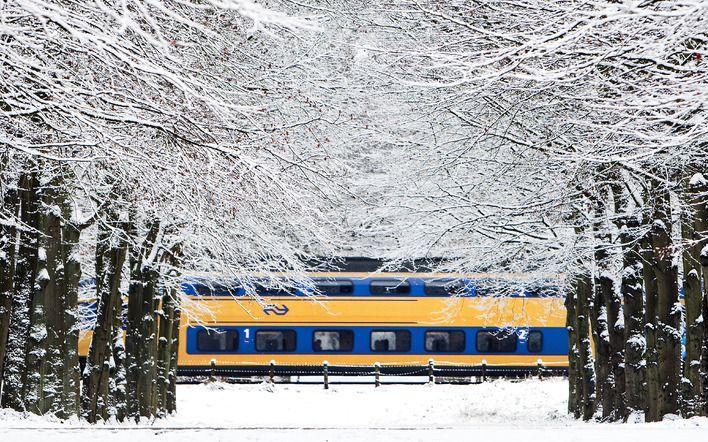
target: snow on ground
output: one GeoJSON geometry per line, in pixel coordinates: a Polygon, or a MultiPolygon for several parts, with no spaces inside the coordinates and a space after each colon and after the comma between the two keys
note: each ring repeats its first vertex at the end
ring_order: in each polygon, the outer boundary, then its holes
{"type": "Polygon", "coordinates": [[[74,441],[83,439],[130,442],[148,439],[171,441],[283,440],[310,441],[343,441],[364,440],[437,442],[445,440],[522,441],[526,442],[547,441],[646,441],[701,437],[708,428],[708,418],[698,418],[650,424],[605,424],[576,422],[565,414],[566,382],[560,379],[532,380],[520,382],[498,381],[475,385],[384,385],[377,389],[370,385],[332,385],[329,391],[319,385],[273,385],[265,384],[237,385],[218,383],[207,385],[182,385],[178,386],[179,410],[178,415],[149,424],[101,424],[93,427],[81,422],[63,422],[0,410],[0,441],[74,441]]]}

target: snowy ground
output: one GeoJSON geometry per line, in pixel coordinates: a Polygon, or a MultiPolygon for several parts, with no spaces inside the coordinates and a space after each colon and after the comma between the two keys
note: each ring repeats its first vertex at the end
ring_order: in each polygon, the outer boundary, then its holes
{"type": "Polygon", "coordinates": [[[701,418],[652,424],[601,424],[576,422],[565,415],[566,384],[562,379],[541,381],[533,380],[518,383],[499,381],[478,385],[385,385],[377,389],[370,385],[334,385],[326,392],[320,385],[233,385],[223,384],[178,386],[179,412],[176,416],[147,425],[102,424],[92,427],[80,422],[62,423],[36,417],[23,418],[20,414],[0,410],[0,441],[32,440],[74,441],[83,439],[130,442],[146,439],[177,441],[265,440],[338,441],[361,440],[404,441],[481,440],[486,441],[594,441],[649,441],[680,437],[698,440],[708,429],[708,419],[701,418]]]}

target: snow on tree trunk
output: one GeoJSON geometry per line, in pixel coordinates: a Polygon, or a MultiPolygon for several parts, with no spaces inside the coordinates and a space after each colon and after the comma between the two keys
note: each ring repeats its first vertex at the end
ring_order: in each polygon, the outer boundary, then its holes
{"type": "MultiPolygon", "coordinates": [[[[150,418],[155,416],[156,356],[157,349],[156,340],[156,296],[157,280],[159,275],[157,257],[161,232],[160,221],[152,220],[148,223],[146,236],[141,245],[132,246],[130,256],[130,279],[126,339],[126,386],[127,414],[129,418],[138,421],[142,418],[150,418]]],[[[136,243],[137,232],[134,217],[132,217],[131,236],[136,243]]]]}
{"type": "Polygon", "coordinates": [[[61,394],[63,387],[63,360],[62,356],[64,337],[64,293],[62,253],[62,221],[60,208],[57,203],[63,196],[61,177],[45,163],[45,174],[54,174],[44,178],[39,192],[40,202],[38,213],[38,254],[35,284],[31,313],[31,323],[27,351],[26,406],[29,411],[37,414],[56,413],[62,409],[61,394]]]}
{"type": "MultiPolygon", "coordinates": [[[[20,216],[23,224],[32,229],[24,229],[20,232],[18,253],[16,263],[11,315],[6,349],[2,396],[0,406],[22,411],[26,409],[25,395],[26,375],[26,355],[28,336],[30,329],[30,309],[34,285],[37,256],[37,237],[36,233],[37,221],[36,217],[38,204],[36,195],[38,184],[37,175],[35,171],[25,173],[20,177],[19,184],[20,216]]],[[[36,367],[30,367],[33,371],[36,367]]]]}
{"type": "Polygon", "coordinates": [[[169,382],[165,407],[168,414],[176,413],[177,409],[177,395],[176,391],[178,360],[179,338],[181,311],[179,303],[175,307],[174,318],[172,325],[172,341],[170,347],[170,367],[168,377],[168,382],[169,382]]]}
{"type": "Polygon", "coordinates": [[[660,420],[659,397],[660,386],[659,375],[659,363],[657,347],[657,322],[658,292],[657,281],[654,269],[655,268],[654,255],[651,246],[651,235],[647,234],[641,241],[641,254],[643,263],[642,273],[646,304],[645,314],[646,340],[646,388],[645,407],[646,411],[645,418],[646,422],[655,422],[660,420]]]}
{"type": "Polygon", "coordinates": [[[622,276],[622,291],[624,298],[625,348],[625,388],[627,412],[625,418],[633,411],[644,411],[645,404],[644,397],[645,370],[646,366],[645,360],[646,346],[643,292],[641,275],[642,265],[639,259],[638,248],[636,244],[629,247],[624,256],[624,263],[625,267],[622,276]]]}
{"type": "Polygon", "coordinates": [[[684,187],[681,217],[681,227],[683,247],[682,261],[683,267],[683,287],[686,318],[686,353],[684,365],[683,411],[685,416],[690,416],[702,413],[704,399],[702,395],[703,388],[700,372],[700,368],[704,334],[704,323],[702,314],[703,300],[703,292],[701,286],[701,276],[700,253],[704,238],[700,237],[706,233],[705,216],[706,197],[702,194],[707,191],[704,180],[691,178],[684,187]]]}
{"type": "Polygon", "coordinates": [[[671,234],[671,210],[668,190],[664,189],[656,182],[654,186],[657,193],[654,203],[653,220],[651,231],[651,239],[654,258],[654,271],[657,283],[657,346],[659,365],[659,410],[662,417],[667,414],[679,414],[679,398],[681,358],[681,336],[680,332],[681,308],[678,298],[678,277],[677,263],[674,258],[673,245],[671,234]]]}
{"type": "MultiPolygon", "coordinates": [[[[17,233],[16,222],[0,225],[0,388],[2,385],[6,347],[10,325],[12,309],[13,282],[14,276],[16,255],[15,240],[17,233]]],[[[17,209],[18,205],[16,189],[12,188],[6,190],[3,196],[3,205],[10,213],[14,212],[17,216],[17,209]]]]}
{"type": "MultiPolygon", "coordinates": [[[[703,414],[708,416],[708,331],[704,330],[700,370],[701,378],[702,382],[703,414]]],[[[706,292],[703,297],[702,308],[702,317],[705,325],[705,318],[708,318],[708,244],[701,249],[700,258],[699,257],[702,270],[703,287],[706,292]]],[[[708,207],[704,207],[703,227],[708,223],[708,218],[704,215],[708,215],[708,207]]]]}
{"type": "Polygon", "coordinates": [[[595,369],[590,339],[590,301],[592,297],[592,281],[591,276],[587,273],[582,273],[577,280],[577,290],[578,298],[576,308],[576,328],[578,337],[577,341],[579,346],[579,375],[581,379],[582,390],[581,391],[581,417],[586,421],[591,419],[595,411],[596,394],[595,369]]]}
{"type": "Polygon", "coordinates": [[[67,418],[80,415],[80,369],[78,349],[79,335],[79,321],[78,300],[79,284],[81,277],[81,266],[77,255],[81,231],[79,227],[75,224],[76,220],[70,202],[64,202],[63,211],[65,222],[63,229],[63,234],[64,300],[62,311],[64,323],[64,340],[62,350],[64,370],[62,384],[62,411],[56,414],[60,417],[67,418]]]}
{"type": "Polygon", "coordinates": [[[174,372],[176,367],[173,367],[173,351],[177,341],[178,337],[174,335],[176,322],[179,314],[179,308],[178,289],[173,287],[169,290],[163,287],[163,293],[159,317],[159,325],[157,367],[157,392],[156,409],[159,416],[163,416],[171,412],[170,407],[170,398],[174,372]]]}
{"type": "Polygon", "coordinates": [[[121,229],[116,226],[118,214],[111,210],[107,210],[105,222],[99,224],[95,254],[96,275],[97,317],[82,379],[82,415],[90,422],[95,422],[99,419],[108,419],[112,398],[109,394],[109,386],[112,368],[115,364],[113,351],[114,341],[114,329],[117,325],[122,335],[122,329],[116,319],[120,317],[122,300],[119,291],[121,279],[121,274],[127,251],[125,241],[120,234],[116,235],[112,231],[121,229]]]}
{"type": "Polygon", "coordinates": [[[566,326],[569,341],[568,350],[568,412],[573,414],[578,419],[581,414],[579,404],[579,397],[583,386],[579,384],[581,379],[579,375],[579,352],[578,335],[576,331],[577,305],[577,293],[572,289],[567,292],[565,297],[566,319],[566,326]]]}

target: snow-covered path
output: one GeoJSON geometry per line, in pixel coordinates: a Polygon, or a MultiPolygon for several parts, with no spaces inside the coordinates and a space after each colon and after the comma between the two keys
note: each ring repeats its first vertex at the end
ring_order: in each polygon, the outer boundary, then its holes
{"type": "Polygon", "coordinates": [[[708,420],[704,418],[651,424],[591,424],[576,422],[565,415],[566,384],[563,380],[531,381],[517,382],[499,381],[476,385],[385,385],[378,389],[368,385],[334,385],[327,391],[316,385],[234,385],[220,384],[179,386],[179,415],[148,425],[128,425],[108,424],[92,427],[79,422],[58,423],[35,417],[24,419],[15,413],[0,410],[0,441],[28,441],[39,440],[64,441],[86,439],[105,441],[130,441],[152,439],[175,441],[268,440],[329,441],[370,440],[399,441],[483,440],[487,441],[607,441],[664,440],[668,438],[702,436],[708,428],[708,420]]]}

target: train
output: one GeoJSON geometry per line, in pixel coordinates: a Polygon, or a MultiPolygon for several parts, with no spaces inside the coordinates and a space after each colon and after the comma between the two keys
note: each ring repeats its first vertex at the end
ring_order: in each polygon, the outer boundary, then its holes
{"type": "MultiPolygon", "coordinates": [[[[376,370],[386,374],[420,374],[434,364],[437,375],[468,376],[484,373],[490,375],[518,375],[542,369],[563,374],[568,368],[568,338],[563,294],[551,284],[533,289],[519,287],[520,275],[471,275],[422,272],[315,272],[307,275],[309,284],[286,286],[255,276],[246,290],[244,284],[217,282],[207,277],[188,277],[181,286],[190,313],[182,315],[179,331],[178,374],[182,376],[213,375],[228,376],[303,375],[321,372],[325,363],[332,374],[366,374],[376,370]],[[496,289],[507,282],[515,288],[504,293],[496,289]]],[[[81,334],[80,353],[85,356],[90,340],[90,328],[81,334]]]]}

